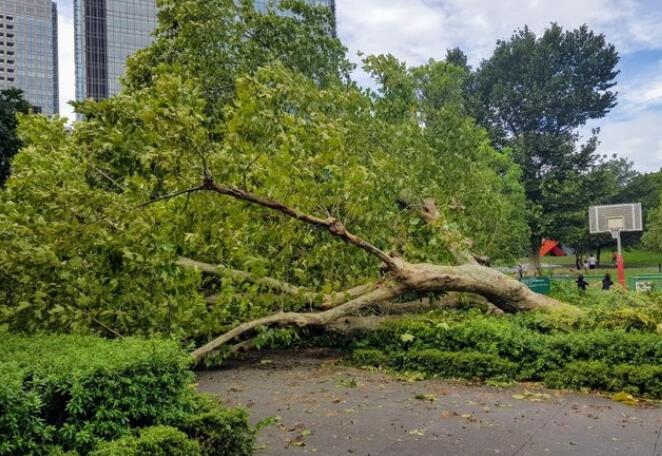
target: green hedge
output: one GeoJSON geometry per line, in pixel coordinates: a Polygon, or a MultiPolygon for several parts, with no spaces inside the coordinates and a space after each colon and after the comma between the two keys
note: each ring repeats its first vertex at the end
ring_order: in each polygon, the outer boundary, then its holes
{"type": "MultiPolygon", "coordinates": [[[[27,337],[3,334],[0,346],[0,455],[40,455],[55,451],[71,451],[86,455],[101,442],[134,435],[139,429],[161,424],[174,425],[193,437],[194,431],[189,423],[209,414],[218,418],[201,433],[209,439],[224,439],[226,452],[207,452],[203,454],[246,455],[251,453],[253,437],[244,412],[222,409],[212,402],[201,400],[191,387],[193,376],[189,369],[190,357],[174,343],[158,340],[127,339],[111,341],[93,337],[46,335],[27,337]]],[[[205,445],[204,438],[199,447],[205,445]]]]}
{"type": "Polygon", "coordinates": [[[497,355],[466,351],[462,352],[447,352],[432,348],[420,350],[412,350],[394,361],[403,369],[435,373],[442,376],[452,378],[476,378],[513,377],[517,371],[517,365],[501,358],[497,355]]]}
{"type": "Polygon", "coordinates": [[[557,387],[587,387],[615,391],[623,390],[654,398],[662,398],[660,383],[660,372],[662,364],[662,336],[657,332],[619,329],[558,330],[550,327],[545,333],[529,326],[537,316],[507,316],[498,318],[470,312],[449,313],[390,320],[376,331],[355,342],[352,360],[358,364],[382,366],[402,370],[418,370],[429,374],[449,377],[484,378],[503,376],[516,380],[545,381],[557,387]],[[581,371],[585,366],[596,366],[595,361],[610,368],[581,371]]]}
{"type": "Polygon", "coordinates": [[[198,442],[189,438],[186,434],[174,428],[166,426],[155,426],[146,428],[140,431],[140,436],[129,436],[110,442],[101,443],[96,450],[91,453],[91,456],[201,456],[201,450],[198,442]]]}

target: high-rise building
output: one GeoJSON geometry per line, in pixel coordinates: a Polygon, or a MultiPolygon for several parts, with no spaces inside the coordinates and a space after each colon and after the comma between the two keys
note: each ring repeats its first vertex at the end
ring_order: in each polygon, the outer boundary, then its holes
{"type": "Polygon", "coordinates": [[[0,89],[15,87],[23,90],[25,97],[37,112],[51,115],[59,112],[57,24],[57,5],[51,0],[0,0],[0,89]]]}
{"type": "Polygon", "coordinates": [[[87,98],[103,99],[118,93],[120,88],[119,78],[123,74],[127,58],[136,51],[149,45],[152,40],[151,34],[156,25],[156,9],[154,0],[74,0],[76,63],[76,96],[79,100],[87,98]]]}
{"type": "MultiPolygon", "coordinates": [[[[156,13],[155,0],[74,0],[76,60],[76,98],[80,100],[88,98],[103,99],[118,93],[120,89],[119,79],[125,69],[126,59],[136,51],[149,45],[152,40],[151,32],[156,28],[156,13]]],[[[335,15],[335,0],[307,0],[312,4],[329,6],[335,15]]],[[[265,10],[269,0],[256,0],[256,9],[265,10]]]]}

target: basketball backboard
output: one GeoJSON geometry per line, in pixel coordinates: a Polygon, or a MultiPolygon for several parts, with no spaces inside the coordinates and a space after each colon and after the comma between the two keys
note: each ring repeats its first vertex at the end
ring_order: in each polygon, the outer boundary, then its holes
{"type": "Polygon", "coordinates": [[[634,204],[626,204],[599,206],[594,206],[589,208],[589,229],[591,234],[623,232],[630,231],[643,231],[642,211],[640,202],[634,204]]]}

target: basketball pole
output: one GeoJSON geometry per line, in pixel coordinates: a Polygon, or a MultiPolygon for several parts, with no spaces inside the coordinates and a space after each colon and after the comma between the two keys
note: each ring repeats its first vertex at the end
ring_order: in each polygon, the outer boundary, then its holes
{"type": "Polygon", "coordinates": [[[617,240],[617,274],[619,283],[624,287],[626,287],[624,267],[624,261],[622,253],[621,230],[617,230],[615,236],[617,240]]]}

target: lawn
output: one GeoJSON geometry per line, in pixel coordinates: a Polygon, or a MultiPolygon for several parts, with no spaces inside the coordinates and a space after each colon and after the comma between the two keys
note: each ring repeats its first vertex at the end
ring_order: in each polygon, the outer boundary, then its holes
{"type": "MultiPolygon", "coordinates": [[[[652,267],[657,268],[662,261],[662,253],[658,253],[646,250],[638,249],[626,249],[623,254],[626,268],[628,264],[638,268],[648,268],[652,267]]],[[[546,256],[541,259],[544,264],[575,267],[575,257],[571,255],[563,257],[546,256]]],[[[609,266],[611,262],[611,250],[607,249],[602,251],[601,262],[603,266],[609,266]]],[[[523,259],[522,261],[526,263],[529,259],[523,259]]]]}

